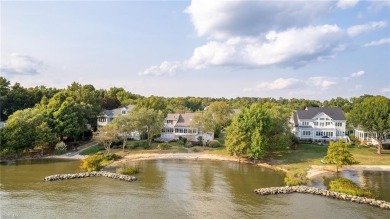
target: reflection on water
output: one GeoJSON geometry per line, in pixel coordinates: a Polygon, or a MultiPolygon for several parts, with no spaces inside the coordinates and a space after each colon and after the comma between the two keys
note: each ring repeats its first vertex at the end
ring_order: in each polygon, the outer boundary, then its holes
{"type": "MultiPolygon", "coordinates": [[[[44,176],[59,173],[70,173],[78,171],[79,161],[36,161],[19,162],[11,166],[1,165],[0,170],[1,218],[11,215],[22,218],[127,218],[131,217],[142,218],[289,218],[316,218],[320,217],[335,218],[353,218],[385,217],[388,212],[374,207],[339,201],[318,196],[297,194],[269,196],[258,196],[252,191],[257,188],[283,185],[283,175],[267,169],[236,163],[213,161],[144,161],[137,164],[141,170],[138,181],[129,183],[101,177],[52,182],[46,183],[42,181],[44,176]]],[[[378,185],[373,182],[366,181],[367,185],[378,185]]]]}

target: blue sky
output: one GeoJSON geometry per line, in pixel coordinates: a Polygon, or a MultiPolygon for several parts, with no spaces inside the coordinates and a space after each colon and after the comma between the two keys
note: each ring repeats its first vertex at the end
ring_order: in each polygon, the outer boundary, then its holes
{"type": "Polygon", "coordinates": [[[390,1],[210,1],[195,0],[191,1],[74,1],[70,2],[56,1],[17,2],[1,1],[1,74],[13,83],[18,81],[24,86],[42,85],[63,88],[74,81],[84,84],[92,84],[97,88],[122,87],[140,95],[232,97],[242,96],[300,98],[323,100],[339,96],[347,98],[367,94],[390,96],[390,1]]]}

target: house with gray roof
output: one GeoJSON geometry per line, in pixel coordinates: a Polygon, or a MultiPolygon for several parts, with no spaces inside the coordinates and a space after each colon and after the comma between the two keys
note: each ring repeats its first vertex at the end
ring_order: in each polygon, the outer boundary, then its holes
{"type": "Polygon", "coordinates": [[[340,108],[332,108],[312,107],[308,107],[304,110],[298,110],[294,112],[291,121],[293,126],[292,130],[296,137],[303,140],[324,141],[344,139],[345,137],[346,122],[346,118],[343,112],[340,108]]]}
{"type": "MultiPolygon", "coordinates": [[[[135,106],[133,105],[129,105],[124,107],[114,109],[112,110],[104,110],[101,115],[100,114],[97,118],[97,121],[98,129],[101,127],[105,126],[111,122],[112,122],[112,120],[120,116],[124,116],[128,114],[129,112],[133,110],[135,106]]],[[[128,138],[132,138],[138,140],[140,139],[140,135],[138,131],[130,132],[128,138]]]]}
{"type": "Polygon", "coordinates": [[[182,113],[184,114],[176,113],[171,113],[167,115],[164,121],[164,126],[162,130],[160,139],[167,141],[174,139],[178,139],[180,136],[186,138],[191,141],[197,141],[199,136],[202,136],[203,140],[207,141],[214,139],[214,133],[210,132],[211,133],[204,133],[200,130],[196,128],[191,127],[192,118],[197,113],[182,113]]]}

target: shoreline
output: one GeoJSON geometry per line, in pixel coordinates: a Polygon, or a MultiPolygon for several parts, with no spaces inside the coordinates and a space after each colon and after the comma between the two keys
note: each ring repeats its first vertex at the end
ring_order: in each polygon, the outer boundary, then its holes
{"type": "MultiPolygon", "coordinates": [[[[346,171],[350,170],[355,171],[366,171],[364,170],[371,171],[390,171],[390,166],[386,165],[350,165],[348,166],[344,166],[338,170],[341,172],[342,171],[346,171]]],[[[311,180],[317,177],[317,176],[329,173],[335,173],[335,167],[333,166],[328,165],[324,166],[312,165],[308,172],[307,173],[306,177],[310,180],[311,180]]]]}

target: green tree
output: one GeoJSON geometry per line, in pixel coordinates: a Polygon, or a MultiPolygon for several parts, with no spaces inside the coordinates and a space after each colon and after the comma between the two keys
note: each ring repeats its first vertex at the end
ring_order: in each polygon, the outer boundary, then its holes
{"type": "Polygon", "coordinates": [[[49,146],[55,142],[55,136],[52,132],[52,131],[46,122],[42,122],[39,126],[36,127],[35,144],[35,148],[40,149],[41,149],[41,155],[43,155],[44,151],[44,149],[49,147],[49,146]]]}
{"type": "Polygon", "coordinates": [[[117,128],[114,124],[110,123],[109,124],[101,128],[100,129],[100,133],[96,136],[96,140],[100,143],[102,144],[108,154],[110,151],[110,149],[113,142],[118,139],[118,132],[117,128]]]}
{"type": "Polygon", "coordinates": [[[377,153],[381,154],[382,145],[382,141],[384,137],[384,132],[390,132],[390,99],[383,96],[374,96],[370,97],[367,97],[362,101],[356,104],[351,111],[350,117],[352,124],[356,127],[362,127],[364,131],[374,133],[377,141],[378,142],[377,153]]]}
{"type": "Polygon", "coordinates": [[[163,126],[164,115],[163,114],[160,110],[148,109],[143,107],[141,108],[136,108],[135,110],[131,111],[129,115],[130,119],[130,123],[140,132],[145,131],[147,135],[148,145],[151,146],[152,136],[161,133],[161,130],[163,126]]]}
{"type": "Polygon", "coordinates": [[[120,116],[114,119],[111,123],[115,128],[118,133],[118,137],[119,136],[122,138],[123,144],[122,143],[123,151],[125,151],[126,146],[129,133],[136,130],[136,128],[129,115],[124,115],[126,116],[120,116]]]}
{"type": "Polygon", "coordinates": [[[200,134],[205,133],[209,133],[214,131],[214,127],[212,115],[210,112],[206,111],[202,111],[200,112],[196,112],[193,117],[190,125],[192,128],[196,128],[200,134]]]}
{"type": "Polygon", "coordinates": [[[3,128],[4,134],[5,145],[2,145],[2,149],[8,148],[10,150],[18,153],[27,150],[32,149],[35,147],[40,134],[40,125],[45,122],[45,118],[41,112],[38,109],[28,108],[23,110],[19,110],[12,114],[7,121],[7,125],[3,128]]]}
{"type": "Polygon", "coordinates": [[[258,104],[253,104],[249,109],[245,109],[239,114],[234,117],[232,123],[227,127],[226,131],[226,135],[225,144],[229,152],[240,156],[248,153],[251,158],[258,159],[262,158],[266,154],[269,142],[269,138],[268,134],[270,129],[271,122],[271,118],[268,112],[264,109],[258,104]]]}
{"type": "Polygon", "coordinates": [[[346,143],[342,140],[335,142],[331,141],[329,146],[328,149],[327,154],[324,158],[325,162],[329,163],[330,164],[335,164],[336,168],[336,173],[338,173],[338,169],[342,167],[344,165],[348,165],[355,164],[356,162],[352,155],[348,150],[348,144],[346,143]]]}

